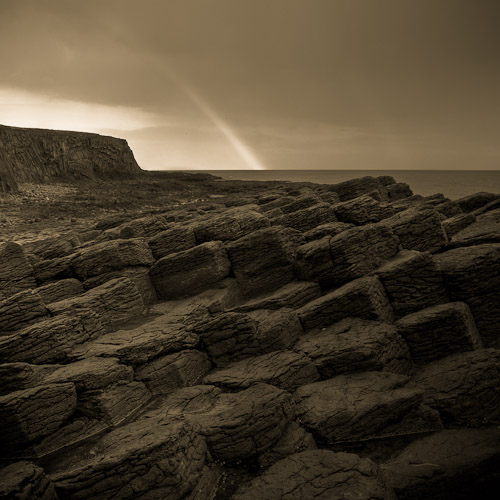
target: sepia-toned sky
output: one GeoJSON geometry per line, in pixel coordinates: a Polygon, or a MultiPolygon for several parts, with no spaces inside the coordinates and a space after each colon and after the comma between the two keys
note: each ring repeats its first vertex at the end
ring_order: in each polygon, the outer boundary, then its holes
{"type": "Polygon", "coordinates": [[[500,169],[500,3],[496,0],[63,0],[0,0],[0,123],[5,125],[90,131],[127,138],[141,167],[147,169],[297,169],[500,169]]]}

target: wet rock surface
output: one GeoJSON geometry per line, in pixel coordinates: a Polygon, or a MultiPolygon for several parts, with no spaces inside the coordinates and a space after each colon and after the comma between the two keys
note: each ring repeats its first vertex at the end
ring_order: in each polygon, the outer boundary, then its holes
{"type": "Polygon", "coordinates": [[[498,202],[495,195],[481,193],[463,200],[449,200],[443,195],[419,196],[390,176],[360,178],[334,185],[263,183],[245,193],[237,182],[201,180],[223,193],[192,203],[141,211],[116,211],[88,227],[75,226],[61,233],[30,234],[16,242],[0,243],[0,376],[1,450],[0,490],[6,498],[83,499],[171,498],[197,500],[243,498],[370,498],[399,499],[495,497],[498,490],[499,357],[498,202]]]}

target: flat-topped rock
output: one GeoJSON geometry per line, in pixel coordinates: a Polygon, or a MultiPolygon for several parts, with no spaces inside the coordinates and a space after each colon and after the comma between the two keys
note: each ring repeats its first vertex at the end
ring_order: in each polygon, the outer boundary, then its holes
{"type": "Polygon", "coordinates": [[[253,500],[258,498],[265,500],[300,500],[309,499],[322,500],[355,498],[361,500],[396,500],[391,488],[386,484],[377,465],[370,460],[353,454],[343,453],[336,453],[326,450],[311,450],[294,454],[276,463],[261,475],[243,487],[232,497],[236,500],[253,500]]]}
{"type": "Polygon", "coordinates": [[[142,315],[144,308],[144,302],[140,293],[134,283],[129,278],[116,278],[88,291],[82,295],[50,304],[49,309],[52,314],[59,314],[67,312],[77,312],[83,309],[90,309],[98,314],[103,325],[126,321],[130,319],[142,315]]]}
{"type": "Polygon", "coordinates": [[[329,186],[330,189],[338,194],[341,201],[349,200],[365,194],[369,194],[376,192],[383,201],[387,200],[387,191],[385,187],[378,178],[375,178],[371,176],[365,176],[365,177],[348,180],[340,183],[334,184],[329,186]]]}
{"type": "Polygon", "coordinates": [[[357,226],[380,221],[392,216],[394,213],[392,206],[386,203],[381,203],[368,194],[366,194],[334,205],[333,209],[339,221],[346,223],[351,223],[357,226]]]}
{"type": "Polygon", "coordinates": [[[190,493],[196,485],[205,466],[206,446],[204,440],[186,420],[166,418],[140,420],[115,429],[101,438],[87,451],[84,446],[78,457],[79,449],[74,450],[77,459],[71,456],[68,463],[62,463],[48,476],[53,480],[60,495],[64,498],[75,500],[91,499],[102,500],[109,500],[113,498],[131,499],[143,496],[180,500],[190,493]]]}
{"type": "Polygon", "coordinates": [[[11,363],[4,363],[0,364],[0,379],[2,383],[0,387],[0,396],[16,391],[31,388],[41,384],[42,380],[60,366],[58,365],[37,365],[21,362],[15,362],[11,363]]]}
{"type": "Polygon", "coordinates": [[[75,278],[76,276],[72,266],[73,255],[69,255],[67,256],[51,259],[42,260],[33,264],[33,270],[36,280],[39,285],[57,280],[69,278],[75,278]]]}
{"type": "Polygon", "coordinates": [[[206,353],[193,349],[191,350],[184,350],[177,353],[169,354],[155,359],[142,366],[135,369],[135,375],[136,379],[142,381],[153,394],[167,394],[180,387],[193,385],[197,385],[212,366],[206,353]]]}
{"type": "Polygon", "coordinates": [[[124,222],[107,230],[102,234],[101,239],[123,239],[145,237],[152,237],[162,231],[168,229],[169,225],[167,218],[161,215],[151,215],[124,222]]]}
{"type": "Polygon", "coordinates": [[[302,424],[321,440],[328,443],[358,441],[384,435],[385,428],[404,418],[405,414],[419,405],[422,400],[423,390],[407,384],[407,377],[387,372],[364,372],[337,376],[331,379],[302,386],[295,393],[298,415],[302,424]]]}
{"type": "Polygon", "coordinates": [[[440,249],[448,243],[448,238],[442,225],[440,215],[434,208],[422,209],[412,207],[398,213],[391,217],[383,221],[383,224],[388,225],[399,238],[403,249],[434,252],[440,249]]]}
{"type": "Polygon", "coordinates": [[[475,221],[452,236],[448,246],[451,248],[463,246],[479,245],[485,243],[500,243],[500,208],[486,213],[482,215],[477,216],[475,221]]]}
{"type": "Polygon", "coordinates": [[[7,337],[0,339],[0,362],[25,362],[37,364],[65,362],[76,345],[84,343],[106,333],[98,316],[89,310],[82,309],[77,312],[72,312],[45,319],[7,337]]]}
{"type": "Polygon", "coordinates": [[[258,309],[270,309],[272,310],[284,308],[298,308],[315,299],[321,297],[321,290],[318,284],[313,282],[293,282],[287,284],[275,291],[244,303],[233,308],[237,312],[246,312],[258,309]]]}
{"type": "Polygon", "coordinates": [[[26,257],[23,247],[13,242],[0,242],[0,301],[5,299],[10,296],[22,291],[37,287],[36,284],[33,268],[26,257]]]}
{"type": "Polygon", "coordinates": [[[97,276],[112,271],[132,266],[139,266],[143,265],[148,266],[154,264],[154,259],[150,250],[146,242],[142,239],[134,239],[116,240],[99,243],[78,251],[72,259],[72,266],[76,274],[80,279],[85,280],[93,276],[97,276]]]}
{"type": "Polygon", "coordinates": [[[414,361],[418,366],[447,356],[453,353],[478,349],[482,348],[482,341],[469,308],[464,302],[453,302],[439,305],[424,309],[405,316],[396,322],[399,332],[403,337],[408,345],[414,361]]]}
{"type": "Polygon", "coordinates": [[[77,402],[77,398],[74,384],[70,383],[63,384],[44,384],[34,388],[17,391],[0,397],[0,437],[1,447],[8,456],[15,456],[19,449],[34,441],[50,434],[59,428],[74,412],[77,402]]]}
{"type": "Polygon", "coordinates": [[[417,372],[413,378],[413,382],[425,390],[424,403],[440,411],[444,423],[452,425],[478,426],[488,423],[500,423],[500,351],[495,349],[482,349],[476,351],[454,354],[425,366],[417,372]]]}
{"type": "Polygon", "coordinates": [[[350,224],[342,222],[331,222],[329,223],[321,224],[303,233],[304,238],[306,242],[315,240],[320,239],[326,236],[335,236],[339,234],[347,229],[354,227],[353,224],[350,224]]]}
{"type": "Polygon", "coordinates": [[[373,272],[380,280],[385,290],[396,317],[400,317],[429,306],[445,303],[449,301],[444,285],[441,270],[429,254],[411,250],[402,250],[392,259],[373,272]]]}
{"type": "Polygon", "coordinates": [[[191,226],[177,225],[160,232],[153,237],[147,240],[150,248],[155,259],[159,259],[168,255],[192,248],[197,245],[193,227],[191,226]]]}
{"type": "Polygon", "coordinates": [[[498,491],[498,470],[500,470],[500,431],[495,426],[478,429],[467,429],[445,430],[419,439],[409,445],[396,456],[381,466],[382,473],[387,481],[394,489],[399,500],[420,500],[424,498],[444,500],[476,498],[489,499],[495,498],[498,491]]]}
{"type": "Polygon", "coordinates": [[[294,275],[292,265],[294,251],[303,241],[300,232],[290,228],[285,228],[278,226],[258,230],[235,241],[229,242],[226,246],[234,275],[242,290],[249,296],[270,292],[294,280],[294,275]]]}
{"type": "Polygon", "coordinates": [[[71,354],[72,359],[79,359],[97,356],[118,358],[123,363],[133,366],[141,365],[159,356],[195,347],[199,341],[199,337],[194,333],[186,329],[182,324],[172,323],[164,316],[159,316],[135,328],[118,330],[101,336],[94,340],[78,346],[71,354]]]}
{"type": "Polygon", "coordinates": [[[65,256],[73,252],[75,247],[77,247],[81,242],[78,236],[74,233],[45,238],[41,238],[23,243],[22,245],[26,253],[33,254],[45,260],[47,259],[51,259],[65,256]]]}
{"type": "Polygon", "coordinates": [[[78,392],[102,388],[120,380],[132,381],[134,377],[134,372],[132,368],[119,363],[117,359],[111,358],[100,358],[96,357],[74,362],[59,368],[45,378],[44,383],[59,383],[72,382],[75,386],[78,392]]]}
{"type": "Polygon", "coordinates": [[[304,335],[293,348],[297,351],[303,353],[312,359],[320,374],[322,379],[327,379],[339,374],[360,371],[386,371],[403,374],[409,374],[413,367],[408,347],[398,332],[395,326],[374,321],[348,318],[325,328],[319,333],[304,335]]]}
{"type": "Polygon", "coordinates": [[[10,334],[47,316],[49,312],[46,306],[37,292],[33,290],[25,290],[8,297],[0,302],[0,337],[10,334]]]}
{"type": "Polygon", "coordinates": [[[1,469],[2,479],[0,486],[0,498],[8,500],[58,500],[58,496],[55,491],[53,483],[47,477],[42,469],[31,462],[25,461],[13,463],[1,469]]]}
{"type": "Polygon", "coordinates": [[[290,391],[295,390],[298,386],[314,382],[319,380],[319,374],[311,359],[305,355],[290,351],[276,351],[271,353],[247,359],[233,363],[208,375],[203,379],[203,383],[230,389],[245,389],[257,382],[263,382],[290,391]]]}
{"type": "Polygon", "coordinates": [[[442,225],[447,235],[449,240],[451,240],[453,236],[475,222],[476,218],[474,214],[470,213],[460,213],[442,221],[442,225]]]}
{"type": "Polygon", "coordinates": [[[38,293],[45,304],[49,304],[79,295],[85,292],[83,285],[80,281],[74,278],[69,278],[61,280],[36,288],[36,293],[38,293]]]}
{"type": "Polygon", "coordinates": [[[202,244],[187,250],[166,256],[157,261],[151,269],[150,274],[153,284],[160,298],[168,300],[193,295],[213,287],[229,276],[231,267],[226,251],[222,243],[214,241],[202,244]]]}
{"type": "Polygon", "coordinates": [[[500,319],[500,302],[498,298],[498,291],[500,287],[500,244],[483,244],[480,245],[453,249],[434,256],[435,260],[441,269],[448,294],[452,300],[466,302],[470,308],[483,341],[486,346],[500,346],[500,336],[498,330],[498,326],[500,319]]]}
{"type": "Polygon", "coordinates": [[[301,322],[305,331],[324,328],[345,318],[350,317],[380,321],[388,323],[393,323],[393,313],[382,285],[377,277],[365,277],[353,281],[336,290],[316,299],[297,310],[301,322]]]}

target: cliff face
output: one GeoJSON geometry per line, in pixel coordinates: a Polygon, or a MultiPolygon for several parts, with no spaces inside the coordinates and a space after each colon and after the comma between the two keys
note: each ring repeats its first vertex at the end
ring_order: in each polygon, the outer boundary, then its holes
{"type": "Polygon", "coordinates": [[[60,131],[0,126],[0,190],[9,191],[15,188],[15,182],[45,182],[56,179],[81,179],[131,177],[138,175],[141,171],[126,140],[91,133],[60,131]]]}

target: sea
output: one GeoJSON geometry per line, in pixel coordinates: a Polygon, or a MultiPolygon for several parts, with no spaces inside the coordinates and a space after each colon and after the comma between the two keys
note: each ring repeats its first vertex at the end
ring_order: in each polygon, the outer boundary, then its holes
{"type": "Polygon", "coordinates": [[[398,182],[408,183],[414,194],[425,196],[440,193],[453,200],[478,192],[484,191],[500,194],[500,170],[489,171],[453,170],[441,171],[435,170],[307,170],[206,170],[202,172],[212,174],[229,180],[282,181],[309,182],[324,184],[333,184],[359,177],[390,175],[398,182]]]}

